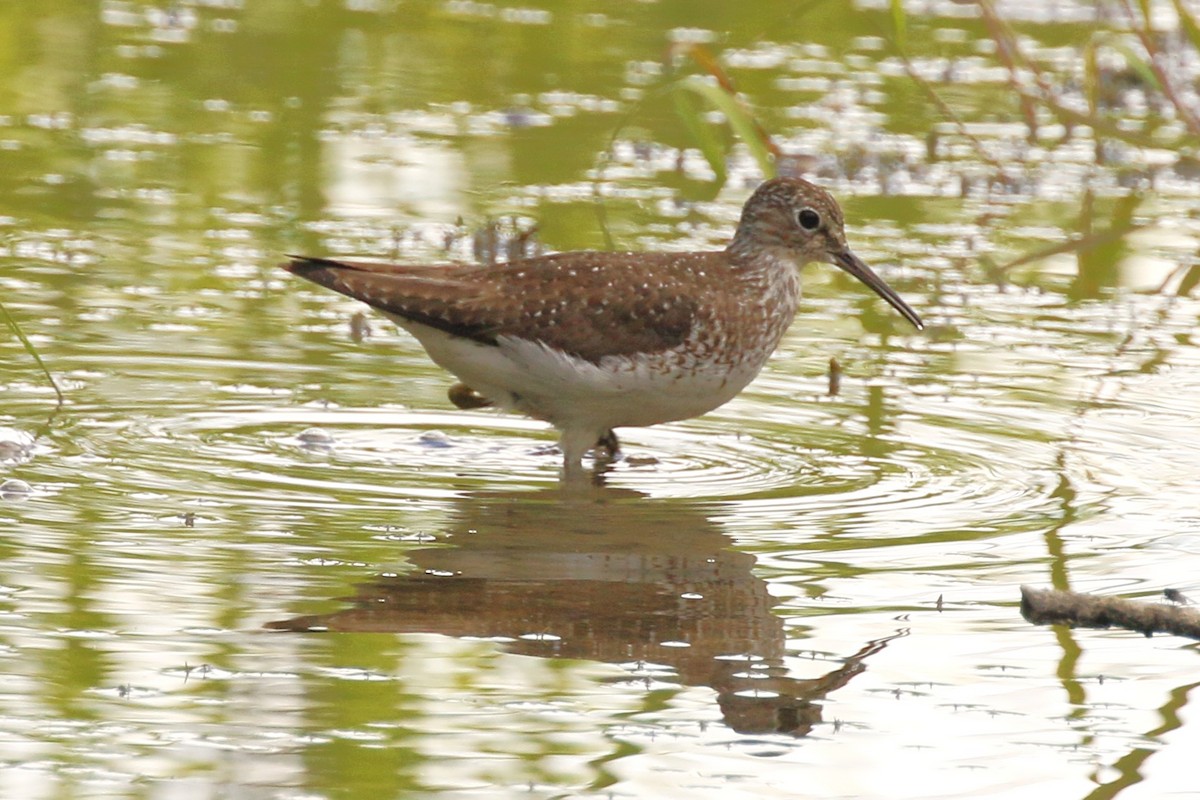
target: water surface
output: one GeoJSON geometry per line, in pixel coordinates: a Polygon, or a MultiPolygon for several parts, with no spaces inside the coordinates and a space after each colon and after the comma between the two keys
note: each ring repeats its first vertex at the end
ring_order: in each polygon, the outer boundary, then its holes
{"type": "MultiPolygon", "coordinates": [[[[1200,474],[1200,304],[1183,283],[1195,257],[1194,178],[1170,150],[1106,144],[1043,113],[1032,137],[976,6],[932,3],[909,9],[907,51],[915,71],[937,84],[992,164],[903,70],[885,4],[653,3],[595,11],[562,3],[244,3],[10,5],[1,11],[0,296],[66,392],[63,408],[15,336],[0,341],[0,481],[11,480],[0,506],[0,795],[27,797],[857,797],[1164,797],[1193,791],[1195,645],[1179,639],[1029,626],[1017,611],[1021,583],[1157,600],[1166,587],[1194,593],[1200,528],[1194,493],[1200,474]],[[669,43],[700,42],[722,63],[786,153],[842,199],[854,245],[930,323],[918,334],[852,280],[809,266],[798,320],[762,376],[736,401],[702,418],[623,434],[627,457],[591,492],[561,493],[553,433],[537,422],[450,406],[447,376],[390,323],[368,316],[369,336],[352,336],[354,304],[277,270],[283,252],[452,261],[479,257],[479,230],[531,231],[546,250],[615,247],[671,250],[722,246],[760,172],[745,148],[732,147],[728,182],[719,188],[670,103],[664,57],[669,43]],[[1126,220],[1137,224],[1107,247],[1023,257],[1126,220]],[[843,368],[838,392],[830,394],[829,359],[843,368]]],[[[1121,15],[1095,21],[1091,4],[1000,8],[1044,67],[1077,77],[1095,29],[1122,31],[1121,15]]],[[[1131,125],[1146,115],[1136,85],[1120,97],[1131,125]]]]}

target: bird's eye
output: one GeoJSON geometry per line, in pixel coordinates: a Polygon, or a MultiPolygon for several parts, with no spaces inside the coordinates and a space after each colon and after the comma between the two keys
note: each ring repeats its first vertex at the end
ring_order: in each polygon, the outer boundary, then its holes
{"type": "Polygon", "coordinates": [[[821,218],[818,212],[809,207],[805,207],[798,211],[796,215],[797,221],[801,228],[809,232],[816,231],[820,226],[821,222],[821,218]]]}

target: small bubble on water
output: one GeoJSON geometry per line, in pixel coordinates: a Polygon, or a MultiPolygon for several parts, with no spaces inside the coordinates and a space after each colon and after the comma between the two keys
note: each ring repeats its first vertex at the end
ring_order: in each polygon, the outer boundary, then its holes
{"type": "Polygon", "coordinates": [[[12,441],[0,440],[0,461],[18,461],[24,458],[26,452],[26,448],[18,443],[12,441]]]}
{"type": "Polygon", "coordinates": [[[8,479],[0,483],[0,499],[11,501],[22,501],[27,499],[32,493],[32,487],[26,482],[19,479],[8,479]]]}
{"type": "Polygon", "coordinates": [[[334,441],[333,436],[323,429],[313,427],[306,429],[297,435],[297,440],[304,445],[314,447],[327,447],[332,445],[334,441]]]}
{"type": "Polygon", "coordinates": [[[20,430],[0,426],[0,461],[24,461],[30,454],[32,442],[32,437],[20,430]]]}
{"type": "Polygon", "coordinates": [[[447,448],[452,446],[448,436],[444,432],[435,430],[422,433],[418,438],[418,441],[425,446],[437,448],[447,448]]]}

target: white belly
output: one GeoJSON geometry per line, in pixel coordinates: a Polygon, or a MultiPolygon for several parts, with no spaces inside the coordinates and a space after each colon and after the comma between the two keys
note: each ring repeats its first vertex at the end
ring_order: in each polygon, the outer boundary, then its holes
{"type": "Polygon", "coordinates": [[[692,358],[680,350],[654,356],[608,356],[598,365],[533,342],[501,336],[497,345],[483,344],[404,320],[396,320],[419,340],[433,360],[476,391],[499,405],[549,422],[560,428],[584,428],[602,431],[625,426],[645,426],[702,415],[730,401],[757,375],[770,352],[755,357],[754,353],[734,362],[692,358]]]}

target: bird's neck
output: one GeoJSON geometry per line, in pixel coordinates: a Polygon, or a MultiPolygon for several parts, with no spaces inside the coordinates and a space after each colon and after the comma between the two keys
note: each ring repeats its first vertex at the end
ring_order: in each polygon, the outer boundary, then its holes
{"type": "Polygon", "coordinates": [[[760,242],[752,242],[747,244],[745,240],[735,237],[725,250],[734,272],[747,277],[760,276],[770,282],[786,281],[793,277],[802,265],[794,251],[784,246],[766,245],[760,242]]]}
{"type": "Polygon", "coordinates": [[[801,295],[799,267],[801,266],[793,250],[775,246],[763,246],[760,241],[749,251],[737,248],[737,240],[726,249],[733,279],[738,289],[733,293],[739,296],[738,304],[757,306],[764,318],[772,320],[770,338],[779,339],[798,307],[801,295]]]}
{"type": "Polygon", "coordinates": [[[753,261],[762,251],[763,247],[746,225],[739,225],[732,239],[726,248],[726,252],[735,263],[753,261]]]}

